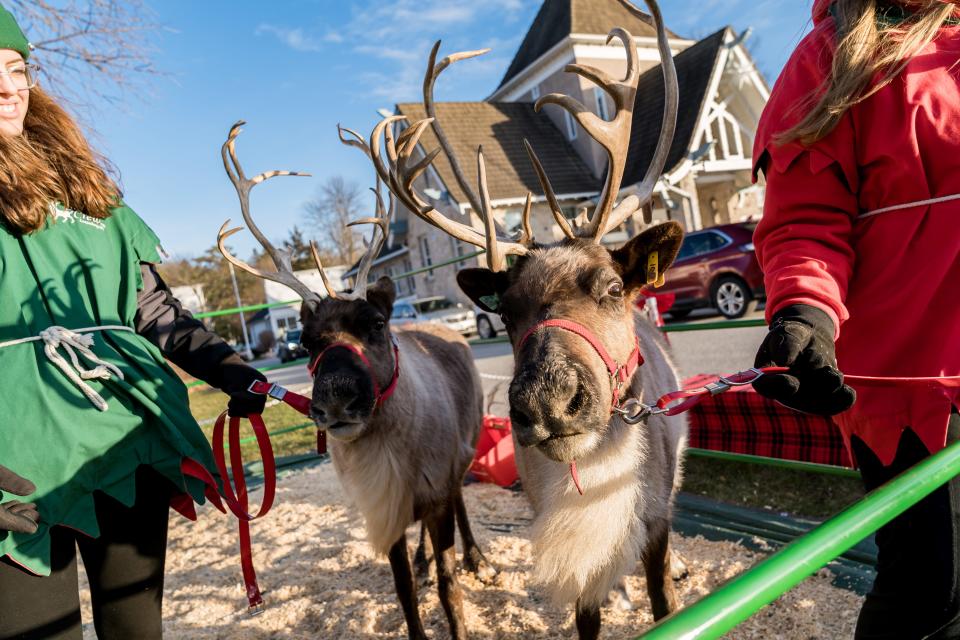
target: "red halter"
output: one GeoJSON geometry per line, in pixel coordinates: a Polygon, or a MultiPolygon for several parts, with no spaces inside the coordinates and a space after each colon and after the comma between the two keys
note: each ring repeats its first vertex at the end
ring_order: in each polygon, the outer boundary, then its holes
{"type": "Polygon", "coordinates": [[[380,407],[394,392],[398,383],[400,368],[398,343],[393,338],[393,347],[395,359],[394,371],[390,382],[385,389],[381,392],[371,363],[362,351],[354,345],[344,342],[335,342],[323,349],[308,367],[308,371],[313,378],[316,374],[316,370],[325,354],[334,348],[345,348],[358,357],[368,370],[374,388],[375,402],[375,408],[380,407]]]}
{"type": "Polygon", "coordinates": [[[619,365],[609,354],[603,345],[587,327],[572,321],[560,319],[553,319],[544,321],[534,326],[526,332],[519,342],[518,349],[521,349],[530,336],[542,328],[556,327],[574,333],[588,342],[594,349],[603,361],[609,372],[612,392],[612,409],[617,408],[623,388],[630,380],[638,368],[644,361],[640,352],[639,339],[635,337],[635,347],[628,357],[625,364],[619,365]]]}

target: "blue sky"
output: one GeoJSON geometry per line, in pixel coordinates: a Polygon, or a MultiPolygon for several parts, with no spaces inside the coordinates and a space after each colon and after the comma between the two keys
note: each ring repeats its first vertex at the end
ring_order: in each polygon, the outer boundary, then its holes
{"type": "MultiPolygon", "coordinates": [[[[93,104],[84,117],[94,130],[93,143],[119,167],[127,200],[156,231],[168,252],[179,257],[199,254],[215,242],[216,232],[225,218],[240,219],[236,196],[220,162],[219,149],[231,124],[240,118],[249,122],[238,142],[239,156],[248,176],[270,168],[309,171],[313,178],[277,178],[253,189],[253,214],[268,237],[282,239],[295,223],[305,230],[302,205],[313,197],[325,178],[338,174],[365,187],[373,184],[372,168],[357,150],[342,146],[335,135],[338,121],[367,135],[379,117],[375,110],[418,97],[427,54],[435,38],[443,38],[442,53],[485,47],[494,49],[487,56],[458,64],[442,76],[436,91],[437,100],[482,100],[496,87],[539,7],[539,0],[364,0],[360,1],[300,0],[282,2],[165,0],[151,4],[159,22],[169,27],[156,38],[158,66],[171,75],[149,80],[142,98],[131,98],[121,105],[93,104]]],[[[728,24],[738,31],[753,26],[750,48],[771,84],[809,24],[810,0],[661,0],[669,28],[686,37],[703,37],[728,24]]],[[[242,257],[255,245],[247,233],[230,240],[242,257]]]]}

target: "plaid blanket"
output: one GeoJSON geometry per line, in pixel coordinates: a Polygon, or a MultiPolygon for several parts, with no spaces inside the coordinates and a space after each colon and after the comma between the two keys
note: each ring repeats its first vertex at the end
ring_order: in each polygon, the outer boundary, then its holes
{"type": "MultiPolygon", "coordinates": [[[[689,446],[698,448],[849,467],[853,466],[838,429],[829,418],[799,413],[757,394],[750,386],[735,387],[728,392],[706,398],[688,412],[690,429],[689,446]]],[[[694,388],[716,380],[716,375],[701,374],[684,380],[683,388],[694,388]]]]}

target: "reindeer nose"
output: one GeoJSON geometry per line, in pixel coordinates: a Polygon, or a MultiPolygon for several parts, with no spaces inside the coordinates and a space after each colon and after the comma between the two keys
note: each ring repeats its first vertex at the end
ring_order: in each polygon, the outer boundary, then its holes
{"type": "Polygon", "coordinates": [[[522,446],[530,446],[538,443],[551,435],[564,434],[577,431],[576,419],[586,407],[586,391],[576,371],[568,367],[552,367],[545,370],[538,367],[530,367],[520,371],[511,385],[509,395],[513,427],[522,446]]]}
{"type": "Polygon", "coordinates": [[[361,407],[361,391],[356,380],[351,377],[341,376],[326,376],[316,379],[311,409],[316,417],[325,421],[339,420],[346,418],[353,419],[357,417],[361,407]]]}

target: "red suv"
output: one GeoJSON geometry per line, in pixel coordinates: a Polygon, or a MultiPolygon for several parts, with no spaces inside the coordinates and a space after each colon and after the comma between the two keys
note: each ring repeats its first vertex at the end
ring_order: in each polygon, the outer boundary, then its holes
{"type": "Polygon", "coordinates": [[[695,308],[712,306],[728,319],[738,318],[746,314],[751,299],[765,299],[762,273],[756,258],[752,237],[755,223],[741,223],[716,226],[688,233],[685,237],[675,263],[666,273],[664,286],[648,292],[655,296],[674,295],[675,299],[668,311],[674,319],[680,319],[686,316],[695,308]]]}

